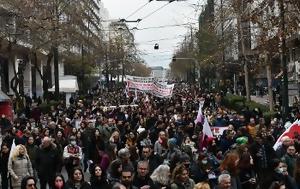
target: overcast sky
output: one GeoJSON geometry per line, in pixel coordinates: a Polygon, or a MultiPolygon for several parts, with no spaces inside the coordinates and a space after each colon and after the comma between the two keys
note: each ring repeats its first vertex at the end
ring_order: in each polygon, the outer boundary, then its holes
{"type": "MultiPolygon", "coordinates": [[[[110,19],[119,19],[124,18],[128,20],[132,20],[143,19],[139,24],[133,23],[129,23],[129,28],[136,27],[140,29],[144,28],[161,26],[172,25],[178,25],[191,23],[195,29],[197,26],[197,19],[199,15],[201,6],[196,5],[203,5],[204,0],[187,0],[183,2],[174,2],[170,3],[154,14],[144,19],[142,18],[168,3],[167,1],[161,2],[155,0],[149,3],[142,9],[131,17],[126,18],[136,10],[150,1],[148,0],[102,0],[104,6],[109,12],[110,19]]],[[[178,26],[176,27],[169,27],[152,29],[136,30],[134,31],[135,41],[138,44],[137,49],[141,52],[141,56],[149,66],[162,66],[167,68],[172,58],[173,52],[178,47],[179,42],[183,40],[183,35],[190,31],[189,26],[178,26]],[[159,43],[160,49],[158,50],[154,50],[154,44],[159,43]]]]}

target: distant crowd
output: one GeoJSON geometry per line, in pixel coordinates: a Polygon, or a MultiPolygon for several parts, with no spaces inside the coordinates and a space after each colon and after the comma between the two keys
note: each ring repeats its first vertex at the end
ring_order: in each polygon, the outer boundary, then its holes
{"type": "Polygon", "coordinates": [[[139,93],[136,99],[134,92],[127,96],[122,88],[109,91],[95,91],[82,97],[73,97],[68,107],[61,103],[56,106],[52,106],[49,112],[43,113],[35,101],[28,103],[24,114],[17,116],[11,123],[3,114],[0,120],[2,139],[0,161],[1,185],[3,189],[11,188],[18,189],[50,188],[55,189],[92,189],[110,188],[117,189],[269,189],[300,189],[300,135],[295,132],[293,137],[283,137],[281,145],[274,151],[273,145],[286,129],[279,116],[266,121],[259,109],[252,110],[247,108],[239,114],[222,106],[223,93],[208,93],[197,88],[179,84],[174,90],[173,98],[165,99],[155,97],[149,94],[139,93]],[[203,105],[202,110],[210,125],[225,128],[223,132],[213,137],[206,137],[203,132],[203,122],[195,122],[201,102],[203,105]]]}

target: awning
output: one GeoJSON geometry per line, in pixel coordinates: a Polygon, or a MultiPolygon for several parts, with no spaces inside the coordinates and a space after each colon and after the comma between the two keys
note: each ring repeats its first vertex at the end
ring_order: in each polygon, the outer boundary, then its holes
{"type": "MultiPolygon", "coordinates": [[[[69,93],[74,93],[79,90],[77,79],[77,77],[75,76],[70,75],[66,75],[64,76],[60,76],[59,79],[59,90],[60,92],[69,93]]],[[[55,86],[54,86],[48,90],[51,92],[54,92],[55,90],[55,86]]]]}
{"type": "Polygon", "coordinates": [[[0,90],[0,102],[11,101],[10,97],[5,94],[5,93],[0,90]]]}

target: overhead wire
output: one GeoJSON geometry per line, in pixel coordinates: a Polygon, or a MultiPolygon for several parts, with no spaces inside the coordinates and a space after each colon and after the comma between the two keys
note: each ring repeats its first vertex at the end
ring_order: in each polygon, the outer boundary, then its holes
{"type": "MultiPolygon", "coordinates": [[[[128,29],[130,30],[137,30],[139,31],[153,29],[160,29],[174,27],[187,26],[195,24],[197,24],[197,22],[193,22],[189,23],[180,24],[168,25],[154,26],[150,27],[138,28],[136,27],[128,29]]],[[[104,29],[101,31],[117,31],[117,29],[104,29]]]]}
{"type": "Polygon", "coordinates": [[[160,7],[154,11],[143,17],[141,20],[142,21],[151,16],[162,9],[174,1],[170,1],[172,2],[169,2],[164,5],[160,7]]]}
{"type": "Polygon", "coordinates": [[[137,28],[137,30],[141,30],[154,29],[166,28],[171,27],[187,26],[194,24],[198,24],[195,22],[190,23],[179,24],[167,25],[155,26],[151,27],[139,28],[137,28]]]}
{"type": "Polygon", "coordinates": [[[185,35],[180,35],[170,38],[165,38],[155,39],[147,41],[143,41],[137,43],[139,44],[148,43],[159,41],[171,40],[176,39],[177,39],[185,37],[185,35]]]}
{"type": "Polygon", "coordinates": [[[149,1],[143,5],[136,10],[128,16],[125,18],[127,19],[134,15],[135,14],[148,5],[151,1],[149,1]]]}

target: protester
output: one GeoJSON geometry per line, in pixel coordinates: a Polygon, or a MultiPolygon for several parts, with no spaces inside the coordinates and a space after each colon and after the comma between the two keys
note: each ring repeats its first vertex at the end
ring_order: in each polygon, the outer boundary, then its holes
{"type": "Polygon", "coordinates": [[[57,174],[54,179],[53,189],[66,189],[66,185],[65,180],[63,176],[64,175],[58,174],[57,174]]]}
{"type": "Polygon", "coordinates": [[[90,180],[91,188],[94,189],[103,188],[107,188],[111,187],[108,183],[105,173],[106,172],[103,172],[100,165],[94,165],[91,171],[91,176],[90,180]]]}
{"type": "Polygon", "coordinates": [[[215,189],[232,189],[231,184],[232,183],[231,180],[231,176],[228,174],[221,174],[218,178],[218,186],[215,187],[215,189]]]}
{"type": "Polygon", "coordinates": [[[187,170],[185,165],[181,164],[177,166],[176,166],[174,170],[173,171],[172,176],[172,180],[171,189],[180,189],[178,188],[193,189],[195,185],[195,184],[193,180],[189,178],[189,175],[188,170],[187,170]]]}
{"type": "Polygon", "coordinates": [[[194,189],[211,189],[209,184],[204,182],[203,182],[196,184],[194,187],[194,189]]]}
{"type": "Polygon", "coordinates": [[[122,165],[122,161],[118,159],[117,159],[113,161],[110,166],[108,173],[108,180],[111,185],[115,185],[113,184],[120,182],[121,173],[123,168],[122,165]]]}
{"type": "Polygon", "coordinates": [[[241,184],[240,180],[238,176],[238,165],[240,160],[239,155],[235,152],[231,152],[227,154],[226,155],[223,161],[220,166],[220,169],[221,173],[225,173],[230,175],[231,181],[231,185],[232,189],[237,189],[241,188],[241,184]]]}
{"type": "Polygon", "coordinates": [[[84,175],[82,169],[78,168],[74,168],[71,173],[71,175],[67,182],[66,183],[66,189],[91,189],[91,187],[89,183],[84,180],[84,175]]]}
{"type": "Polygon", "coordinates": [[[1,146],[0,163],[0,167],[1,179],[1,183],[2,189],[8,189],[9,178],[8,171],[8,166],[9,156],[10,148],[8,144],[4,143],[3,142],[1,146]]]}
{"type": "Polygon", "coordinates": [[[52,187],[53,181],[56,174],[60,169],[61,161],[61,159],[57,150],[56,146],[51,140],[49,137],[44,137],[38,151],[36,158],[36,165],[41,188],[42,189],[46,189],[47,183],[49,187],[52,187]]]}
{"type": "Polygon", "coordinates": [[[63,154],[64,162],[68,175],[69,176],[71,176],[71,173],[76,166],[77,168],[80,164],[81,159],[82,161],[82,152],[81,147],[77,145],[76,138],[75,136],[71,136],[70,139],[70,144],[65,147],[64,150],[63,154]]]}
{"type": "Polygon", "coordinates": [[[26,176],[22,179],[21,184],[21,189],[37,189],[37,185],[36,187],[37,184],[36,179],[32,176],[26,176]]]}
{"type": "MultiPolygon", "coordinates": [[[[133,176],[134,178],[133,170],[131,169],[126,168],[128,169],[123,169],[121,173],[121,184],[123,184],[126,188],[127,189],[138,189],[137,187],[133,186],[133,176]]],[[[147,187],[147,189],[150,189],[150,187],[147,187]]]]}
{"type": "Polygon", "coordinates": [[[15,144],[25,144],[34,172],[36,170],[41,188],[59,188],[90,187],[85,182],[90,181],[92,188],[108,187],[119,188],[130,187],[162,189],[177,188],[193,188],[195,183],[199,183],[198,187],[207,187],[207,182],[211,188],[249,189],[258,188],[267,189],[276,182],[281,183],[280,187],[292,188],[300,185],[299,172],[300,135],[296,133],[286,133],[284,137],[279,138],[286,129],[279,114],[271,117],[265,117],[261,110],[243,106],[239,112],[234,111],[224,106],[221,91],[219,94],[178,83],[174,89],[172,98],[159,98],[153,95],[138,92],[135,98],[130,91],[128,99],[124,93],[124,86],[106,91],[99,92],[95,91],[91,94],[73,95],[73,103],[67,108],[61,101],[51,105],[50,110],[38,107],[34,101],[26,107],[26,114],[21,113],[3,133],[3,144],[0,158],[1,162],[0,166],[3,189],[8,187],[7,171],[5,168],[8,163],[9,149],[15,140],[15,144]],[[64,178],[55,175],[59,173],[65,175],[65,169],[69,176],[68,181],[63,187],[55,182],[59,183],[64,178]],[[213,127],[212,136],[208,136],[203,127],[205,119],[209,127],[213,127]],[[92,175],[90,180],[84,180],[81,167],[87,176],[92,175]],[[75,178],[73,169],[78,167],[75,178]]]}
{"type": "Polygon", "coordinates": [[[137,176],[136,174],[133,180],[133,186],[137,187],[138,188],[142,188],[144,189],[153,187],[152,186],[152,182],[150,178],[149,171],[149,162],[147,161],[139,161],[137,164],[137,176]]]}
{"type": "Polygon", "coordinates": [[[153,188],[156,189],[163,189],[170,188],[170,175],[171,175],[170,171],[170,167],[168,165],[164,165],[164,164],[159,166],[155,169],[150,177],[153,183],[153,188]]]}
{"type": "Polygon", "coordinates": [[[26,176],[33,176],[33,172],[32,165],[31,163],[25,147],[26,146],[24,146],[20,144],[15,147],[15,149],[12,149],[12,155],[9,159],[8,164],[8,171],[11,176],[12,180],[11,185],[14,189],[20,189],[21,187],[21,183],[22,179],[26,176]]]}
{"type": "Polygon", "coordinates": [[[37,176],[36,169],[36,159],[38,151],[38,147],[34,144],[34,137],[32,136],[30,136],[27,141],[25,147],[26,145],[26,150],[27,150],[30,161],[31,161],[34,174],[34,176],[37,176]]]}

